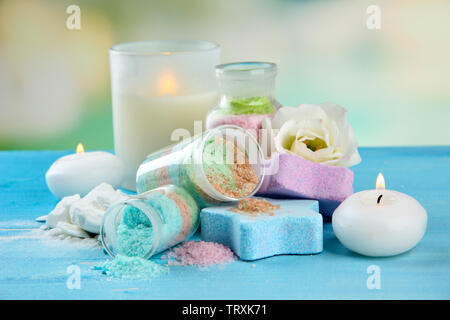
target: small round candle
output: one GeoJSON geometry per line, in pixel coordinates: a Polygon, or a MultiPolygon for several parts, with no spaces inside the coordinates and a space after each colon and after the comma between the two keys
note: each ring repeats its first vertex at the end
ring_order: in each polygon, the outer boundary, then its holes
{"type": "Polygon", "coordinates": [[[121,161],[114,155],[110,153],[101,151],[91,152],[84,152],[83,144],[79,144],[76,153],[62,157],[55,161],[46,173],[46,179],[47,185],[50,190],[55,196],[60,198],[71,195],[78,194],[83,197],[91,190],[103,182],[110,184],[115,188],[119,187],[122,181],[124,173],[124,167],[121,161]]]}
{"type": "Polygon", "coordinates": [[[378,257],[397,255],[412,249],[423,237],[426,229],[427,221],[427,214],[424,208],[413,198],[401,192],[390,190],[386,190],[383,176],[379,174],[377,180],[377,189],[364,191],[356,193],[347,198],[334,212],[332,218],[333,229],[336,236],[343,245],[353,251],[363,255],[378,257]]]}

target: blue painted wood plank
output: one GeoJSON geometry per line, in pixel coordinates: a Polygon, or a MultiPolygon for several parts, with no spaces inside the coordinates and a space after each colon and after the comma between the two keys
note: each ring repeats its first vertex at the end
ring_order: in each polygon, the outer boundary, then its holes
{"type": "Polygon", "coordinates": [[[450,147],[412,148],[361,148],[362,163],[355,167],[355,191],[373,188],[377,173],[382,171],[386,179],[387,187],[407,193],[417,198],[427,210],[429,221],[426,235],[416,248],[402,255],[386,258],[370,258],[351,253],[338,242],[329,223],[324,224],[324,253],[311,256],[279,256],[251,262],[237,261],[228,265],[212,267],[205,270],[194,267],[171,267],[169,275],[147,281],[111,280],[89,267],[108,258],[101,249],[80,249],[79,247],[45,241],[30,236],[34,231],[20,229],[28,227],[34,229],[40,225],[33,220],[53,208],[57,201],[48,191],[45,185],[44,174],[53,161],[60,156],[69,152],[42,151],[36,152],[0,152],[0,299],[158,299],[343,299],[450,299],[450,245],[449,241],[450,215],[450,147]],[[77,264],[81,270],[81,290],[69,290],[66,285],[67,277],[66,267],[77,264]],[[366,271],[369,265],[378,265],[381,271],[381,290],[369,290],[366,285],[368,275],[366,271]]]}

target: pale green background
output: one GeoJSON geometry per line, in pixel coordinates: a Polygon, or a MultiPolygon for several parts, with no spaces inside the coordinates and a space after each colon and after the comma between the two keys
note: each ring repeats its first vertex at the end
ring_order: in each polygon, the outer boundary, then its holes
{"type": "Polygon", "coordinates": [[[0,3],[0,149],[73,149],[78,141],[83,141],[88,149],[109,149],[113,147],[112,123],[109,78],[108,48],[116,42],[156,39],[198,39],[214,41],[222,45],[222,61],[255,60],[273,61],[278,64],[277,98],[284,105],[330,101],[340,104],[348,110],[348,120],[353,126],[360,145],[427,145],[450,144],[450,61],[450,1],[335,1],[239,0],[215,1],[211,0],[145,1],[93,1],[7,0],[0,3]],[[82,30],[72,32],[66,28],[66,7],[74,3],[81,7],[82,30]],[[372,3],[381,7],[381,30],[368,30],[366,26],[367,8],[372,3]]]}

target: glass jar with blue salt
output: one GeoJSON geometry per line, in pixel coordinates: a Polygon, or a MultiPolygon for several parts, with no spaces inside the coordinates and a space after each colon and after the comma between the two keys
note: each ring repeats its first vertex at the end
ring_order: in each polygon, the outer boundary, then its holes
{"type": "Polygon", "coordinates": [[[121,256],[142,258],[147,259],[187,239],[197,230],[199,223],[199,209],[195,201],[187,191],[180,187],[172,185],[167,185],[129,198],[112,206],[104,215],[101,228],[101,240],[104,248],[112,257],[121,256]]]}

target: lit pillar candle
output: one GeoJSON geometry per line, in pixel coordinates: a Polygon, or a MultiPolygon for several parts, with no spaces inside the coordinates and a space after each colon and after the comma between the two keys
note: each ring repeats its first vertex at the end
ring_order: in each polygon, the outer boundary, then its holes
{"type": "Polygon", "coordinates": [[[110,153],[101,151],[91,152],[84,152],[84,146],[80,143],[77,147],[76,153],[64,156],[55,161],[46,173],[46,179],[47,185],[50,190],[55,196],[60,198],[71,195],[77,194],[83,196],[100,184],[104,182],[110,184],[115,188],[119,187],[122,181],[124,170],[122,162],[114,155],[110,153]]]}
{"type": "Polygon", "coordinates": [[[423,237],[426,229],[427,221],[427,215],[425,209],[413,198],[403,193],[391,190],[385,190],[384,179],[380,172],[377,179],[376,190],[368,190],[356,193],[347,198],[334,212],[332,218],[333,229],[336,236],[345,247],[360,254],[370,256],[390,256],[400,254],[413,248],[423,237]]]}
{"type": "Polygon", "coordinates": [[[139,166],[147,155],[161,148],[178,141],[180,137],[176,134],[171,136],[178,129],[194,135],[194,121],[200,121],[204,119],[209,109],[215,105],[217,98],[216,82],[214,76],[214,68],[219,62],[219,56],[220,50],[217,44],[201,41],[153,41],[118,44],[110,48],[112,99],[114,130],[114,142],[115,152],[125,165],[125,175],[121,186],[130,190],[136,190],[136,173],[139,166]]]}

